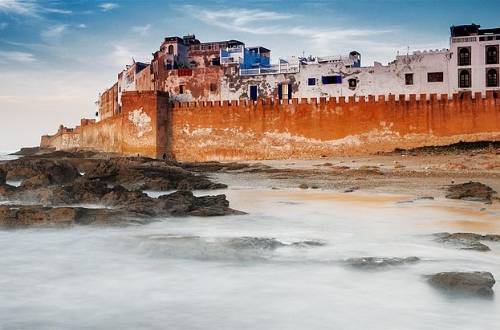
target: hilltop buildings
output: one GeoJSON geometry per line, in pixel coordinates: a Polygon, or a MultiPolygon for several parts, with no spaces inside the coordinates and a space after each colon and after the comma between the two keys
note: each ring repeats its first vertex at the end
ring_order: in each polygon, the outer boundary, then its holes
{"type": "Polygon", "coordinates": [[[59,149],[83,148],[123,154],[192,161],[315,158],[337,155],[381,152],[432,145],[445,145],[462,141],[499,141],[500,136],[499,61],[500,29],[483,29],[475,24],[451,27],[450,49],[417,52],[399,56],[387,65],[362,66],[361,55],[356,51],[340,56],[279,59],[274,65],[271,61],[271,51],[264,47],[248,47],[236,40],[202,43],[193,35],[165,38],[150,63],[135,62],[118,74],[117,82],[99,96],[98,119],[82,119],[80,127],[68,128],[61,125],[57,134],[42,136],[41,146],[59,149]]]}
{"type": "Polygon", "coordinates": [[[264,47],[247,47],[243,42],[235,40],[202,43],[193,35],[165,38],[150,64],[136,62],[118,74],[117,83],[99,96],[99,116],[101,120],[120,112],[122,93],[128,91],[167,91],[172,101],[186,102],[191,101],[252,100],[271,98],[281,99],[350,96],[429,94],[434,93],[451,95],[455,93],[496,91],[499,87],[499,57],[500,29],[481,29],[479,25],[451,26],[450,49],[419,51],[404,55],[397,55],[395,60],[385,66],[377,62],[372,66],[362,66],[360,53],[353,51],[344,56],[339,56],[279,59],[276,64],[271,64],[271,51],[264,47]]]}

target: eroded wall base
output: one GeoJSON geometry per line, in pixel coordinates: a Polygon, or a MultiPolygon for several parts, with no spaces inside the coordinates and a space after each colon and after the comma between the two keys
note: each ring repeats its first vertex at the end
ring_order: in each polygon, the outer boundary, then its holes
{"type": "Polygon", "coordinates": [[[465,96],[462,100],[456,96],[449,100],[446,95],[439,99],[435,94],[429,97],[410,95],[406,101],[403,97],[399,100],[370,97],[367,101],[362,97],[356,102],[352,97],[347,101],[343,98],[335,99],[293,100],[285,104],[264,100],[257,102],[212,102],[176,104],[172,112],[172,153],[179,161],[211,161],[302,158],[318,158],[324,156],[362,154],[389,151],[399,148],[411,148],[436,145],[445,145],[463,141],[500,140],[500,101],[490,95],[486,98],[465,96]]]}
{"type": "Polygon", "coordinates": [[[122,113],[98,122],[91,120],[82,120],[82,124],[74,129],[61,127],[56,135],[42,137],[42,147],[54,147],[58,149],[84,148],[130,155],[141,155],[156,158],[170,157],[182,161],[213,161],[303,158],[317,158],[325,156],[363,154],[427,146],[446,145],[462,141],[471,142],[486,140],[500,141],[500,101],[490,93],[483,99],[479,93],[473,98],[466,94],[448,99],[448,96],[425,95],[394,98],[374,97],[354,99],[339,98],[283,101],[263,100],[256,102],[195,102],[170,104],[167,95],[159,92],[123,92],[122,113]]]}

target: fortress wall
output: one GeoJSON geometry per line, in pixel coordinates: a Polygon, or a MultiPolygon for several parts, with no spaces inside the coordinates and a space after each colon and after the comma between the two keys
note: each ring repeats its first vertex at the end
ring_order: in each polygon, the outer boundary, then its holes
{"type": "Polygon", "coordinates": [[[168,97],[163,93],[150,91],[146,92],[125,92],[122,96],[122,109],[121,113],[97,122],[93,121],[82,120],[82,125],[72,129],[61,127],[55,135],[42,137],[41,147],[51,147],[57,150],[78,148],[120,153],[126,155],[134,155],[138,154],[155,158],[160,158],[166,151],[166,128],[168,97]]]}
{"type": "Polygon", "coordinates": [[[454,95],[449,99],[447,94],[440,96],[435,94],[427,95],[390,96],[347,98],[294,99],[280,102],[276,100],[205,102],[176,103],[171,112],[171,153],[177,160],[186,161],[305,158],[317,158],[323,156],[391,151],[396,148],[411,148],[432,145],[445,145],[461,141],[500,140],[500,101],[490,93],[483,99],[480,93],[473,98],[470,94],[454,95]]]}
{"type": "Polygon", "coordinates": [[[170,106],[166,92],[124,92],[122,112],[112,117],[96,122],[92,120],[82,120],[81,125],[73,129],[61,127],[55,135],[42,137],[41,146],[59,149],[83,148],[132,155],[138,154],[160,159],[165,155],[183,161],[238,160],[304,158],[318,158],[322,156],[357,154],[391,151],[397,148],[411,148],[434,145],[445,145],[462,141],[500,140],[500,101],[491,92],[482,98],[480,92],[473,97],[469,94],[457,95],[422,95],[362,97],[306,99],[283,101],[268,99],[256,101],[215,101],[179,103],[170,106]]]}

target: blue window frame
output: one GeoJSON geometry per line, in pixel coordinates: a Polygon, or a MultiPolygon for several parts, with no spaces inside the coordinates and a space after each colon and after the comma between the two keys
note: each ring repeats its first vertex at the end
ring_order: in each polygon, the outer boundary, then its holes
{"type": "Polygon", "coordinates": [[[308,86],[312,86],[316,85],[316,78],[308,78],[308,86]]]}
{"type": "Polygon", "coordinates": [[[322,76],[322,84],[341,84],[342,82],[342,77],[339,75],[333,75],[331,76],[322,76]]]}

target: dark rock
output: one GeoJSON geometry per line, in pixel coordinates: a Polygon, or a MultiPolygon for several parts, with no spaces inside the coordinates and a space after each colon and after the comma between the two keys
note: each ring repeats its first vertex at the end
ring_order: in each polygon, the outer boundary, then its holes
{"type": "Polygon", "coordinates": [[[0,186],[5,185],[6,183],[6,181],[7,173],[1,169],[0,170],[0,186]]]}
{"type": "Polygon", "coordinates": [[[363,257],[359,258],[350,258],[345,261],[348,265],[353,267],[360,268],[365,268],[369,269],[381,268],[389,266],[397,266],[407,264],[412,264],[420,261],[420,258],[416,257],[399,258],[377,257],[363,257]]]}
{"type": "Polygon", "coordinates": [[[285,244],[273,238],[251,237],[242,237],[230,239],[227,243],[227,245],[233,248],[238,249],[260,249],[273,250],[285,246],[285,244]]]}
{"type": "Polygon", "coordinates": [[[208,162],[194,162],[196,163],[187,162],[179,164],[182,168],[190,171],[201,172],[209,172],[232,171],[237,171],[241,170],[246,169],[253,166],[253,165],[245,163],[237,163],[233,162],[229,163],[224,163],[213,161],[208,162]]]}
{"type": "Polygon", "coordinates": [[[18,151],[10,154],[10,155],[25,156],[29,156],[34,155],[38,153],[42,150],[46,150],[47,151],[51,149],[45,149],[38,147],[23,147],[18,151]]]}
{"type": "Polygon", "coordinates": [[[496,193],[492,188],[488,186],[478,182],[471,182],[466,183],[453,185],[448,186],[448,193],[445,198],[454,199],[458,199],[491,203],[492,196],[496,193]]]}
{"type": "Polygon", "coordinates": [[[299,188],[302,189],[308,189],[309,187],[307,184],[303,183],[299,185],[299,188]]]}
{"type": "Polygon", "coordinates": [[[203,175],[196,175],[178,166],[173,162],[163,162],[141,157],[98,159],[95,153],[88,154],[82,153],[55,152],[48,154],[29,156],[0,164],[0,198],[30,203],[30,206],[7,207],[3,210],[4,224],[26,225],[76,223],[90,223],[118,221],[125,216],[148,219],[167,216],[215,216],[244,213],[230,208],[225,195],[195,197],[189,189],[213,189],[227,187],[211,181],[203,175]],[[151,198],[140,189],[165,190],[178,189],[183,190],[158,198],[151,198]],[[18,187],[12,187],[4,184],[9,176],[16,179],[22,179],[23,183],[18,187]],[[78,206],[83,204],[95,204],[109,207],[101,209],[89,209],[78,206]],[[79,163],[84,163],[85,175],[81,176],[77,168],[79,163]]]}
{"type": "Polygon", "coordinates": [[[351,187],[344,190],[344,193],[350,193],[360,189],[359,187],[355,186],[356,187],[351,187]]]}
{"type": "Polygon", "coordinates": [[[115,162],[103,160],[104,161],[98,161],[94,166],[89,169],[85,170],[85,177],[89,179],[108,179],[115,178],[119,172],[119,168],[115,162]]]}
{"type": "Polygon", "coordinates": [[[50,180],[50,184],[63,184],[71,182],[80,176],[79,172],[76,167],[69,162],[64,160],[40,159],[21,158],[19,159],[10,161],[1,165],[3,170],[7,173],[7,179],[29,179],[41,175],[45,175],[50,180]]]}
{"type": "Polygon", "coordinates": [[[157,191],[174,190],[191,190],[198,189],[202,190],[226,188],[226,185],[212,182],[206,177],[202,175],[196,175],[180,167],[165,162],[150,160],[146,161],[142,160],[123,158],[114,158],[107,160],[100,160],[92,167],[85,172],[85,176],[90,179],[99,179],[109,183],[122,185],[128,189],[135,190],[153,190],[157,191]]]}
{"type": "Polygon", "coordinates": [[[434,200],[434,197],[430,196],[422,196],[415,198],[415,200],[434,200]]]}
{"type": "Polygon", "coordinates": [[[40,187],[43,187],[51,185],[54,182],[49,174],[39,174],[30,178],[23,180],[22,185],[21,183],[22,188],[28,189],[32,189],[40,187]]]}
{"type": "MultiPolygon", "coordinates": [[[[77,224],[110,224],[123,223],[127,216],[133,216],[120,210],[102,209],[92,209],[77,207],[45,207],[37,205],[30,206],[24,205],[0,205],[0,227],[5,228],[37,227],[58,226],[65,226],[77,224]]],[[[138,215],[133,214],[134,218],[138,218],[138,215]]]]}
{"type": "Polygon", "coordinates": [[[443,272],[428,276],[428,280],[431,285],[445,291],[454,293],[471,294],[482,296],[492,296],[494,293],[492,289],[495,283],[495,280],[493,276],[490,272],[443,272]]]}
{"type": "Polygon", "coordinates": [[[229,203],[227,200],[225,195],[207,196],[195,197],[191,191],[178,191],[171,194],[160,196],[158,199],[158,207],[161,211],[159,212],[165,212],[169,214],[181,216],[187,215],[198,216],[219,216],[231,214],[244,214],[244,212],[237,211],[229,208],[229,203]]]}
{"type": "Polygon", "coordinates": [[[468,250],[483,251],[490,251],[490,248],[486,245],[479,241],[500,241],[500,235],[492,235],[494,234],[484,235],[472,233],[440,233],[436,234],[438,242],[454,245],[462,249],[468,250]]]}
{"type": "Polygon", "coordinates": [[[317,247],[326,245],[327,244],[321,241],[311,240],[306,240],[304,241],[294,242],[290,245],[296,247],[317,247]]]}
{"type": "Polygon", "coordinates": [[[481,239],[489,241],[500,242],[500,235],[490,234],[485,234],[487,235],[482,235],[482,237],[481,239]]]}

